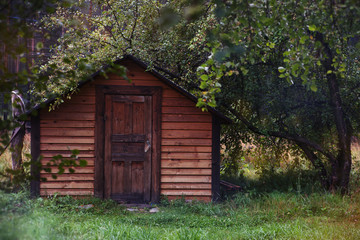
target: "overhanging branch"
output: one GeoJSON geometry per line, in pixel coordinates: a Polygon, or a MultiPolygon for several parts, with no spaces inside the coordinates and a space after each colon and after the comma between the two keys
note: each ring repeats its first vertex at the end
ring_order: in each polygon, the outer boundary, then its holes
{"type": "Polygon", "coordinates": [[[326,151],[318,144],[309,140],[309,139],[293,134],[285,132],[269,131],[262,131],[251,123],[239,112],[233,108],[227,105],[228,106],[225,106],[227,110],[231,113],[239,120],[243,123],[244,123],[247,128],[253,132],[260,135],[267,136],[271,136],[289,140],[297,144],[298,145],[305,145],[310,147],[324,155],[332,162],[336,161],[335,160],[335,157],[330,153],[326,151]]]}

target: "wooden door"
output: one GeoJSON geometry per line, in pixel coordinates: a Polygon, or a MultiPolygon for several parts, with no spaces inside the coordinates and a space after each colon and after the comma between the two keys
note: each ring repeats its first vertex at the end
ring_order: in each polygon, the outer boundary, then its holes
{"type": "Polygon", "coordinates": [[[105,128],[104,163],[104,192],[105,198],[110,198],[119,201],[132,203],[141,202],[149,202],[151,195],[151,177],[152,125],[152,96],[136,95],[111,95],[105,95],[104,124],[105,128]]]}

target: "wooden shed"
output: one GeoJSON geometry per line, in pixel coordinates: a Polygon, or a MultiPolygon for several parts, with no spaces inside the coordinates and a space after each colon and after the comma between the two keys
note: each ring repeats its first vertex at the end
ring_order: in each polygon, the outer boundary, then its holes
{"type": "Polygon", "coordinates": [[[131,83],[114,74],[108,74],[108,79],[96,73],[88,80],[80,84],[78,93],[67,99],[55,110],[51,111],[47,108],[36,108],[39,114],[31,117],[32,132],[31,137],[31,150],[33,159],[38,159],[42,154],[41,165],[45,166],[54,155],[70,156],[70,149],[80,150],[79,158],[87,160],[88,165],[84,167],[76,167],[74,174],[67,171],[52,180],[50,173],[33,171],[35,178],[31,185],[32,194],[43,196],[56,194],[77,196],[82,195],[91,195],[102,198],[110,198],[117,201],[142,203],[159,201],[161,195],[165,195],[170,199],[182,197],[207,201],[216,200],[219,194],[220,154],[220,124],[231,121],[213,108],[204,112],[195,106],[197,100],[194,96],[155,71],[146,71],[146,64],[131,56],[127,56],[116,62],[128,68],[127,76],[131,79],[131,83]],[[43,183],[41,178],[48,178],[43,183]]]}

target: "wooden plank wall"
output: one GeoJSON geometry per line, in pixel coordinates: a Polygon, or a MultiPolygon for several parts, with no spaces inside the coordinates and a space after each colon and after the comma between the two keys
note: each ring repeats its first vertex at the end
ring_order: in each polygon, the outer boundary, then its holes
{"type": "Polygon", "coordinates": [[[111,73],[107,79],[99,78],[83,86],[80,92],[64,103],[55,111],[48,112],[44,109],[41,113],[41,154],[45,157],[42,161],[43,165],[49,161],[51,156],[58,154],[69,155],[69,149],[80,149],[80,157],[88,160],[88,166],[77,170],[74,174],[66,173],[60,176],[55,180],[45,173],[41,173],[41,177],[47,177],[48,181],[41,183],[41,195],[57,193],[73,195],[93,195],[94,167],[94,142],[95,110],[95,85],[158,86],[163,87],[162,106],[162,130],[161,153],[161,194],[166,195],[171,199],[182,197],[207,201],[211,201],[211,175],[212,117],[210,113],[202,111],[194,106],[196,104],[149,73],[145,72],[143,68],[131,62],[123,62],[128,69],[128,76],[132,79],[130,83],[111,73]]]}

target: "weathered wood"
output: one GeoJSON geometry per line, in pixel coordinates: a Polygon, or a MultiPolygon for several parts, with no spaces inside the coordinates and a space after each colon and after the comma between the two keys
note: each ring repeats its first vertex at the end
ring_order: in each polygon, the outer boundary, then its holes
{"type": "Polygon", "coordinates": [[[200,122],[202,123],[211,122],[211,117],[207,115],[191,115],[173,114],[163,114],[163,122],[200,122]]]}
{"type": "MultiPolygon", "coordinates": [[[[104,95],[104,103],[102,103],[105,109],[104,112],[104,132],[99,134],[104,135],[104,160],[103,164],[104,172],[104,185],[102,186],[104,189],[104,198],[111,198],[112,190],[116,190],[118,191],[122,190],[120,183],[114,184],[112,187],[111,181],[113,180],[117,182],[119,181],[122,182],[123,175],[125,174],[121,174],[127,171],[123,171],[124,165],[120,168],[115,166],[113,167],[111,156],[111,147],[112,139],[111,141],[112,131],[112,106],[111,95],[104,95]],[[114,179],[111,178],[114,174],[114,179]],[[118,189],[113,189],[116,188],[118,189]]],[[[119,111],[124,111],[124,108],[120,108],[119,111]]],[[[125,112],[122,113],[125,114],[125,112]]]]}
{"type": "Polygon", "coordinates": [[[162,110],[164,114],[179,114],[179,113],[187,115],[190,114],[207,115],[211,115],[207,112],[203,112],[201,109],[191,106],[193,107],[187,107],[173,106],[169,107],[171,106],[167,107],[163,107],[162,110]]]}
{"type": "Polygon", "coordinates": [[[50,143],[52,144],[47,143],[45,144],[41,144],[40,147],[41,150],[75,150],[73,149],[82,150],[94,150],[94,145],[92,144],[76,144],[70,143],[70,144],[50,143]]]}
{"type": "MultiPolygon", "coordinates": [[[[137,142],[141,143],[145,142],[145,138],[144,134],[112,134],[111,139],[112,142],[133,142],[133,143],[137,142]]],[[[125,128],[122,130],[125,131],[125,128]]]]}
{"type": "Polygon", "coordinates": [[[95,165],[95,170],[94,179],[95,177],[94,186],[94,196],[100,198],[104,198],[104,143],[105,139],[104,130],[105,129],[104,122],[104,95],[101,87],[96,87],[96,114],[95,137],[95,154],[96,152],[95,160],[96,158],[95,165]]]}
{"type": "Polygon", "coordinates": [[[212,121],[213,119],[212,136],[212,200],[215,202],[219,200],[221,196],[220,195],[220,160],[221,162],[220,155],[220,122],[218,118],[214,116],[213,117],[212,121]]]}
{"type": "Polygon", "coordinates": [[[163,97],[166,98],[184,98],[184,94],[183,96],[182,94],[178,92],[173,90],[174,89],[164,89],[163,93],[163,97]]]}
{"type": "Polygon", "coordinates": [[[195,169],[162,169],[161,172],[162,175],[191,175],[200,176],[202,175],[211,176],[211,169],[202,169],[199,168],[195,169]]]}
{"type": "MultiPolygon", "coordinates": [[[[152,96],[145,96],[145,103],[143,107],[144,114],[142,114],[144,119],[136,121],[132,121],[134,125],[139,123],[144,124],[144,133],[146,137],[146,141],[144,145],[144,148],[142,152],[145,152],[145,155],[143,167],[143,171],[140,173],[136,173],[134,174],[144,177],[137,179],[132,177],[132,182],[134,182],[134,185],[140,185],[138,188],[134,187],[135,190],[142,187],[141,191],[135,191],[135,193],[143,193],[145,202],[151,202],[151,195],[152,189],[151,191],[152,171],[152,154],[153,150],[151,146],[153,144],[153,134],[152,130],[153,126],[152,121],[154,121],[153,116],[153,108],[152,104],[153,98],[152,96]],[[138,184],[139,179],[143,179],[144,182],[138,184]]],[[[140,129],[140,127],[135,127],[132,129],[140,129]]]]}
{"type": "Polygon", "coordinates": [[[94,137],[94,128],[42,128],[41,131],[41,136],[52,136],[50,137],[57,136],[77,136],[82,137],[86,136],[90,137],[94,137]]]}
{"type": "Polygon", "coordinates": [[[44,115],[42,118],[42,119],[47,120],[55,120],[59,119],[66,120],[95,120],[95,116],[94,113],[86,113],[70,112],[72,111],[66,112],[62,112],[52,111],[54,112],[50,112],[47,114],[42,114],[44,115]]]}
{"type": "MultiPolygon", "coordinates": [[[[73,167],[71,168],[75,170],[74,174],[75,173],[89,173],[93,174],[94,172],[94,166],[89,166],[85,167],[73,167]]],[[[43,167],[52,169],[51,170],[51,173],[57,173],[58,171],[58,167],[49,167],[45,165],[43,165],[43,167]]],[[[64,173],[70,173],[68,167],[64,167],[65,171],[64,173]]],[[[43,169],[41,172],[42,174],[46,174],[47,172],[46,173],[43,169]]]]}
{"type": "Polygon", "coordinates": [[[162,88],[157,88],[154,92],[152,99],[153,118],[152,133],[152,138],[153,136],[152,143],[152,168],[151,172],[152,176],[151,202],[160,202],[160,193],[161,181],[160,177],[161,169],[161,140],[162,132],[161,128],[162,110],[162,104],[161,106],[162,98],[162,88]]]}
{"type": "Polygon", "coordinates": [[[190,100],[183,97],[175,98],[171,98],[167,97],[169,98],[163,98],[163,99],[162,103],[163,107],[168,106],[173,106],[186,107],[184,106],[195,107],[196,105],[196,103],[190,100]]]}
{"type": "Polygon", "coordinates": [[[37,116],[31,116],[31,155],[33,164],[31,164],[31,175],[32,177],[31,184],[30,188],[31,196],[34,197],[38,196],[40,193],[40,170],[38,167],[38,162],[40,159],[40,117],[39,112],[37,116]]]}
{"type": "Polygon", "coordinates": [[[94,195],[94,191],[89,189],[41,189],[40,194],[42,196],[54,195],[55,194],[62,196],[68,195],[73,196],[90,196],[94,195]]]}
{"type": "Polygon", "coordinates": [[[70,102],[75,104],[80,103],[84,105],[91,104],[95,104],[95,96],[86,96],[78,95],[74,95],[70,97],[72,98],[70,99],[65,100],[65,104],[66,103],[70,102]]]}
{"type": "Polygon", "coordinates": [[[90,136],[91,137],[74,136],[70,137],[54,136],[43,136],[41,139],[41,143],[69,143],[78,144],[85,143],[83,144],[89,143],[93,144],[95,143],[95,139],[94,138],[90,136]]]}
{"type": "Polygon", "coordinates": [[[160,157],[164,160],[183,160],[190,159],[207,160],[211,160],[211,153],[200,153],[196,152],[186,153],[175,153],[170,152],[166,153],[162,153],[160,157]]]}
{"type": "Polygon", "coordinates": [[[56,120],[41,120],[41,127],[44,128],[64,128],[62,127],[69,128],[79,128],[77,127],[84,128],[94,128],[95,126],[95,121],[82,121],[84,120],[74,121],[56,120]]]}
{"type": "MultiPolygon", "coordinates": [[[[72,154],[69,150],[65,151],[61,151],[59,150],[55,151],[51,151],[43,150],[41,153],[41,155],[45,158],[51,158],[54,156],[58,155],[62,155],[62,157],[66,158],[70,158],[72,154]]],[[[94,156],[94,151],[80,151],[80,153],[76,156],[79,158],[93,158],[94,156]]]]}
{"type": "Polygon", "coordinates": [[[196,183],[211,183],[211,176],[186,176],[168,175],[162,175],[161,178],[161,182],[166,183],[164,182],[171,183],[178,183],[176,182],[182,183],[187,182],[196,183]]]}
{"type": "Polygon", "coordinates": [[[191,152],[198,153],[211,153],[211,149],[213,149],[209,146],[165,146],[167,145],[161,147],[163,148],[161,149],[162,153],[175,153],[179,152],[184,153],[193,153],[191,152]]]}
{"type": "Polygon", "coordinates": [[[175,122],[163,122],[162,125],[162,129],[165,130],[209,130],[211,131],[212,124],[210,123],[199,123],[175,122]]]}
{"type": "Polygon", "coordinates": [[[198,139],[188,138],[186,139],[162,139],[162,146],[211,146],[212,142],[212,139],[198,139]]]}
{"type": "Polygon", "coordinates": [[[52,174],[47,173],[41,175],[42,178],[46,178],[48,182],[61,181],[93,181],[94,179],[94,174],[77,173],[69,174],[58,174],[56,179],[52,178],[52,174]]]}
{"type": "Polygon", "coordinates": [[[130,83],[126,81],[121,81],[114,79],[109,79],[107,80],[101,81],[102,85],[106,85],[123,86],[132,86],[137,87],[137,86],[141,87],[146,86],[159,86],[165,88],[170,88],[157,80],[153,80],[149,79],[150,80],[142,79],[132,79],[134,80],[130,83]]]}
{"type": "Polygon", "coordinates": [[[45,157],[42,161],[43,165],[47,163],[53,155],[60,154],[67,156],[71,155],[67,148],[80,150],[80,158],[90,158],[90,167],[83,168],[74,174],[63,174],[59,179],[48,182],[53,189],[57,188],[55,184],[74,182],[79,188],[73,187],[71,194],[81,188],[79,174],[91,175],[91,171],[95,171],[94,192],[95,196],[104,197],[104,189],[112,196],[121,196],[110,192],[128,191],[140,197],[146,186],[144,182],[136,180],[146,178],[151,184],[149,199],[153,202],[159,201],[161,189],[173,191],[169,198],[178,197],[184,194],[187,199],[199,197],[208,201],[211,195],[207,196],[200,195],[195,192],[181,192],[175,193],[177,189],[190,190],[204,189],[209,193],[211,189],[211,177],[214,143],[214,139],[212,114],[195,107],[196,103],[155,76],[144,71],[145,69],[129,61],[129,76],[133,76],[131,84],[112,73],[106,81],[100,75],[95,80],[84,85],[79,92],[53,112],[45,112],[46,117],[42,118],[41,148],[45,157]],[[117,109],[110,114],[115,121],[110,128],[115,132],[110,137],[112,144],[104,148],[106,129],[104,125],[108,120],[104,118],[105,96],[113,96],[111,109],[117,109]],[[117,183],[108,189],[104,180],[104,158],[105,152],[111,152],[109,156],[112,160],[111,171],[112,181],[117,183]],[[148,151],[151,156],[151,164],[146,167],[141,159],[143,155],[138,153],[145,150],[145,142],[150,139],[151,147],[148,151]],[[148,128],[152,133],[144,138],[145,126],[143,120],[145,118],[144,111],[151,111],[150,124],[148,128]],[[131,183],[126,187],[120,179],[129,172],[127,179],[131,183]],[[143,104],[146,97],[151,98],[151,105],[145,108],[143,104]],[[139,136],[132,139],[137,141],[129,143],[129,137],[124,135],[139,136]],[[151,172],[145,178],[147,167],[151,172]],[[125,171],[125,162],[130,164],[125,171]],[[176,182],[167,182],[171,179],[176,182]],[[86,107],[82,108],[83,103],[86,107]]]}
{"type": "Polygon", "coordinates": [[[202,189],[192,190],[185,190],[181,189],[167,190],[163,189],[165,190],[161,190],[161,193],[168,196],[179,196],[184,195],[201,196],[211,196],[211,190],[202,189]]]}
{"type": "MultiPolygon", "coordinates": [[[[88,104],[76,103],[68,102],[70,103],[65,103],[61,104],[57,107],[55,109],[58,113],[65,112],[86,113],[94,113],[95,111],[95,105],[93,104],[88,104]]],[[[51,115],[54,111],[54,110],[50,112],[51,115]]]]}
{"type": "Polygon", "coordinates": [[[207,160],[162,160],[161,164],[162,164],[161,168],[211,168],[211,161],[207,160]]]}
{"type": "Polygon", "coordinates": [[[185,138],[201,138],[199,139],[211,138],[211,131],[206,131],[186,130],[163,130],[162,133],[162,137],[165,138],[174,138],[178,139],[185,138]]]}
{"type": "Polygon", "coordinates": [[[211,184],[209,183],[162,183],[161,188],[161,189],[165,190],[185,189],[206,189],[211,190],[211,184]]]}
{"type": "MultiPolygon", "coordinates": [[[[159,184],[160,174],[150,173],[154,168],[153,164],[160,162],[160,141],[157,140],[161,127],[160,118],[161,111],[152,109],[154,103],[161,105],[161,93],[160,88],[139,87],[135,88],[133,87],[97,86],[97,93],[106,97],[105,108],[103,104],[102,109],[105,109],[105,129],[102,121],[98,123],[105,133],[105,150],[102,150],[105,155],[105,180],[102,187],[105,191],[105,197],[116,197],[127,196],[131,193],[135,195],[144,197],[143,201],[147,202],[154,199],[159,198],[160,192],[159,184]],[[137,144],[142,144],[140,150],[137,144]],[[156,154],[155,149],[159,149],[156,154]]],[[[96,183],[95,188],[100,187],[100,184],[96,183]]],[[[134,201],[137,199],[126,199],[130,201],[134,201]]],[[[97,134],[102,134],[102,132],[97,132],[97,134]]]]}
{"type": "Polygon", "coordinates": [[[41,182],[40,186],[41,188],[42,189],[93,189],[94,185],[92,181],[88,181],[90,182],[41,182]]]}
{"type": "MultiPolygon", "coordinates": [[[[87,161],[87,166],[94,166],[95,159],[94,157],[90,158],[89,157],[87,158],[81,158],[81,157],[78,159],[83,159],[87,161]]],[[[42,166],[45,166],[43,167],[48,166],[45,164],[49,163],[52,158],[50,157],[45,157],[47,158],[42,158],[41,161],[42,166]]]]}

